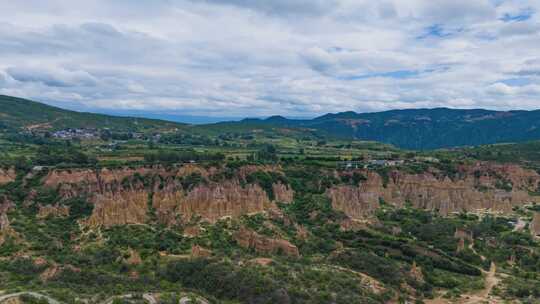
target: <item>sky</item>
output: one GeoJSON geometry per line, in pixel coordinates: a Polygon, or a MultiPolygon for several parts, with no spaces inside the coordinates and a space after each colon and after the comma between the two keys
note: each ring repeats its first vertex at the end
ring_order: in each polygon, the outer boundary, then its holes
{"type": "Polygon", "coordinates": [[[65,108],[104,112],[130,112],[175,115],[234,117],[282,115],[292,117],[310,117],[330,112],[354,111],[369,112],[393,109],[437,107],[498,109],[540,109],[540,0],[208,0],[94,0],[84,1],[62,0],[0,0],[0,94],[29,98],[65,108]]]}

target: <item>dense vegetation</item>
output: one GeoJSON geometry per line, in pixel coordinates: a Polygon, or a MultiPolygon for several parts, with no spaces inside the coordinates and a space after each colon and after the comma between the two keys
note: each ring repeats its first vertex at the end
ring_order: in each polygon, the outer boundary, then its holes
{"type": "MultiPolygon", "coordinates": [[[[105,229],[89,230],[76,223],[92,214],[93,205],[83,198],[64,199],[63,204],[70,207],[70,216],[39,218],[37,206],[53,204],[59,200],[58,190],[39,186],[39,175],[24,183],[19,180],[1,187],[0,196],[6,195],[19,207],[10,213],[11,224],[25,243],[10,238],[1,248],[0,255],[8,258],[18,252],[27,251],[46,260],[47,264],[38,264],[28,256],[0,260],[0,274],[9,290],[20,288],[46,290],[64,301],[71,302],[76,297],[100,294],[102,299],[110,295],[155,290],[174,292],[180,288],[197,292],[214,301],[231,301],[237,303],[380,303],[388,299],[419,299],[434,297],[438,289],[446,290],[449,298],[484,287],[482,270],[488,270],[491,261],[510,274],[504,282],[506,289],[497,291],[502,297],[515,298],[537,297],[539,293],[540,247],[528,234],[514,231],[508,218],[488,216],[481,218],[471,214],[443,217],[435,213],[408,207],[399,209],[381,202],[383,206],[377,214],[377,225],[351,230],[340,228],[345,215],[333,209],[324,192],[328,187],[338,184],[362,183],[366,177],[356,174],[347,179],[336,179],[321,167],[294,164],[285,166],[284,174],[256,171],[246,177],[246,182],[259,184],[271,196],[272,183],[281,183],[291,186],[296,192],[293,204],[278,204],[285,217],[271,217],[261,214],[244,216],[237,220],[225,219],[213,225],[202,223],[203,233],[195,237],[185,237],[182,232],[183,227],[165,227],[151,220],[147,225],[117,226],[105,229]],[[231,237],[242,225],[263,235],[288,239],[299,247],[302,258],[258,253],[242,247],[231,237]],[[474,248],[457,251],[458,241],[454,236],[456,228],[471,231],[475,238],[474,248]],[[185,258],[193,245],[199,245],[212,250],[210,258],[185,258]],[[362,273],[378,281],[384,288],[383,292],[375,293],[354,273],[362,273]],[[64,265],[60,273],[47,281],[39,276],[54,265],[64,265]],[[261,256],[271,258],[271,265],[262,266],[250,261],[261,256]],[[128,259],[133,250],[140,254],[141,264],[129,264],[128,259]],[[24,202],[32,188],[35,192],[33,205],[24,202]],[[410,274],[413,263],[420,271],[421,279],[410,274]],[[300,226],[307,231],[307,236],[299,237],[300,226]],[[507,262],[514,256],[513,265],[507,262]],[[163,252],[172,257],[161,257],[163,252]]],[[[192,174],[182,178],[181,182],[189,191],[196,183],[206,182],[203,176],[192,174]]],[[[230,162],[224,170],[234,175],[241,164],[230,162]]],[[[209,179],[218,180],[227,176],[210,176],[209,179]]],[[[146,176],[134,176],[145,183],[146,176]]]]}

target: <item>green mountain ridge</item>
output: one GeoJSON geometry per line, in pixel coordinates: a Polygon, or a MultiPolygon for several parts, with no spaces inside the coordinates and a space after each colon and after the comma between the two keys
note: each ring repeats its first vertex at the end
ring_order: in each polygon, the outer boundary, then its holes
{"type": "Polygon", "coordinates": [[[327,136],[336,138],[377,141],[392,144],[401,148],[421,150],[465,146],[473,146],[509,142],[522,142],[540,139],[540,110],[530,111],[496,111],[480,109],[463,109],[435,108],[433,109],[413,109],[368,113],[343,112],[335,114],[328,114],[309,120],[285,119],[281,117],[272,117],[264,120],[260,119],[251,119],[229,124],[242,124],[305,128],[309,128],[327,136]]]}
{"type": "Polygon", "coordinates": [[[108,128],[117,131],[136,131],[179,130],[189,133],[216,136],[229,133],[248,132],[259,130],[274,132],[278,129],[296,130],[298,134],[315,134],[318,138],[375,141],[393,145],[403,149],[424,150],[503,143],[522,142],[540,139],[540,110],[530,111],[497,111],[481,109],[456,109],[444,108],[393,110],[381,112],[365,113],[347,112],[331,113],[312,119],[289,119],[282,116],[272,116],[266,119],[250,118],[235,122],[224,122],[194,126],[162,120],[130,117],[123,117],[70,111],[23,99],[0,95],[0,128],[57,130],[68,128],[108,128]]]}
{"type": "Polygon", "coordinates": [[[102,129],[107,128],[119,131],[139,131],[163,129],[172,129],[185,127],[185,124],[153,119],[129,117],[123,117],[72,111],[51,106],[41,103],[25,99],[2,95],[0,95],[0,128],[48,130],[52,131],[70,128],[79,128],[102,129]]]}

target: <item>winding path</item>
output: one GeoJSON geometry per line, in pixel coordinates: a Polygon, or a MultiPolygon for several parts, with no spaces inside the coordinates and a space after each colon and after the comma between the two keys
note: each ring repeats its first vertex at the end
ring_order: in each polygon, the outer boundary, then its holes
{"type": "Polygon", "coordinates": [[[470,304],[481,303],[486,301],[489,303],[499,303],[490,297],[490,294],[493,288],[498,284],[500,280],[496,276],[496,265],[492,261],[489,272],[485,272],[486,275],[485,280],[485,288],[473,294],[465,295],[466,300],[460,303],[466,304],[470,304]]]}
{"type": "MultiPolygon", "coordinates": [[[[451,303],[462,304],[474,304],[483,303],[496,304],[500,302],[493,297],[489,295],[493,289],[500,281],[500,279],[496,277],[497,268],[495,263],[491,261],[490,270],[486,272],[484,269],[480,269],[485,276],[484,289],[478,291],[463,295],[458,299],[454,301],[447,300],[440,296],[432,300],[423,300],[427,304],[447,304],[451,303]]],[[[478,255],[472,243],[468,246],[474,253],[478,255]]],[[[484,256],[480,255],[483,262],[487,259],[484,256]]]]}
{"type": "MultiPolygon", "coordinates": [[[[19,293],[14,293],[0,296],[0,304],[5,301],[10,299],[24,295],[29,295],[41,299],[46,299],[49,304],[64,304],[46,295],[41,294],[36,292],[17,292],[19,293]]],[[[123,298],[132,298],[134,294],[124,294],[126,295],[113,296],[106,299],[100,304],[113,304],[114,299],[123,298]]],[[[141,296],[150,304],[156,304],[158,303],[154,296],[150,293],[146,293],[141,296]]]]}
{"type": "Polygon", "coordinates": [[[62,304],[62,303],[48,296],[35,292],[17,292],[19,293],[14,293],[0,296],[0,303],[7,300],[12,298],[17,297],[24,295],[28,295],[32,296],[36,298],[43,299],[43,298],[47,300],[49,304],[62,304]]]}
{"type": "MultiPolygon", "coordinates": [[[[41,299],[46,299],[49,304],[64,304],[46,295],[36,292],[18,292],[13,294],[0,295],[0,304],[7,300],[25,295],[29,295],[41,299]]],[[[197,296],[194,297],[194,301],[191,301],[192,297],[183,296],[179,301],[179,304],[189,304],[193,303],[204,304],[210,304],[207,300],[201,297],[197,296]]],[[[125,294],[123,295],[112,296],[99,303],[102,304],[112,304],[115,299],[129,299],[135,296],[132,294],[125,294]]],[[[158,302],[153,294],[149,293],[144,293],[142,296],[143,299],[147,301],[148,304],[158,304],[158,302]]]]}

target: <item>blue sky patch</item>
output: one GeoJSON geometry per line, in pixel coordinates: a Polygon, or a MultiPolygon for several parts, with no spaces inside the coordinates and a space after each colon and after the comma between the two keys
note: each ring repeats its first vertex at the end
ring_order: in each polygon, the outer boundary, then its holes
{"type": "Polygon", "coordinates": [[[498,81],[509,86],[519,87],[520,86],[524,86],[528,85],[532,83],[530,79],[528,78],[522,77],[520,77],[516,78],[511,78],[498,81]]]}
{"type": "Polygon", "coordinates": [[[532,9],[528,8],[528,9],[523,10],[517,14],[514,14],[506,13],[499,19],[505,22],[520,22],[525,21],[529,19],[533,16],[534,12],[532,9]]]}
{"type": "Polygon", "coordinates": [[[371,78],[379,77],[388,78],[402,79],[415,77],[420,75],[423,71],[413,70],[398,70],[394,71],[381,73],[369,73],[361,75],[341,77],[341,79],[348,80],[355,80],[371,78]]]}
{"type": "Polygon", "coordinates": [[[463,28],[449,29],[440,24],[434,24],[429,26],[424,29],[424,33],[416,37],[418,39],[424,39],[432,37],[437,38],[443,38],[451,36],[457,33],[463,32],[463,28]]]}

